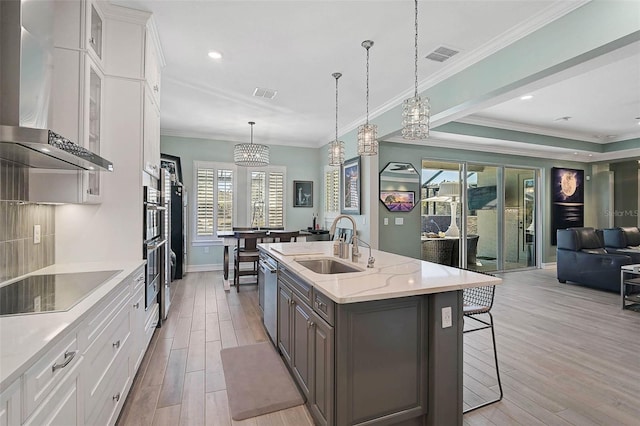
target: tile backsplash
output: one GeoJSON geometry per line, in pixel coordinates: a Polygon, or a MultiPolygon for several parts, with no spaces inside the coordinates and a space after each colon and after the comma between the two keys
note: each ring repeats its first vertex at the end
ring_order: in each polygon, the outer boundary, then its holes
{"type": "Polygon", "coordinates": [[[55,260],[55,206],[24,203],[28,193],[28,169],[15,166],[10,163],[0,160],[0,282],[22,275],[53,264],[55,260]],[[34,225],[41,225],[41,240],[40,244],[34,244],[34,225]]]}

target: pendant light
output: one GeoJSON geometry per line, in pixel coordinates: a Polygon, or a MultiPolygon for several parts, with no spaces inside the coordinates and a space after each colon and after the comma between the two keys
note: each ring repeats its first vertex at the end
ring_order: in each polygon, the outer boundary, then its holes
{"type": "Polygon", "coordinates": [[[368,156],[377,155],[378,151],[377,130],[377,125],[369,124],[369,50],[374,44],[374,42],[370,40],[365,40],[360,44],[367,50],[366,59],[366,123],[358,127],[357,142],[358,140],[358,155],[363,156],[368,156]]]}
{"type": "Polygon", "coordinates": [[[344,142],[338,139],[338,80],[342,75],[341,73],[337,72],[331,75],[335,78],[336,90],[336,103],[335,112],[336,116],[335,129],[335,138],[329,145],[329,166],[341,166],[344,162],[344,142]]]}
{"type": "Polygon", "coordinates": [[[269,147],[265,145],[253,143],[253,126],[256,123],[251,121],[247,123],[251,126],[251,136],[250,143],[246,143],[236,144],[234,147],[234,160],[235,164],[241,166],[254,167],[265,166],[269,165],[269,147]]]}
{"type": "Polygon", "coordinates": [[[401,133],[403,138],[411,140],[424,139],[429,138],[430,112],[429,98],[422,99],[418,94],[418,0],[414,0],[415,6],[415,35],[414,46],[415,50],[414,59],[415,69],[414,67],[415,86],[414,97],[407,99],[403,102],[403,127],[401,133]]]}

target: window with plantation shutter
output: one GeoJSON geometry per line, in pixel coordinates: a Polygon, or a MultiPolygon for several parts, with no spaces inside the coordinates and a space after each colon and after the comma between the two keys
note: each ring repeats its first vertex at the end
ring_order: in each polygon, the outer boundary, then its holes
{"type": "Polygon", "coordinates": [[[340,208],[339,189],[340,185],[339,178],[340,180],[339,169],[335,168],[325,171],[325,212],[339,212],[340,208]]]}
{"type": "Polygon", "coordinates": [[[284,188],[285,177],[284,168],[280,167],[269,167],[251,171],[250,180],[250,184],[251,204],[249,214],[249,223],[254,227],[284,227],[285,195],[285,186],[284,188]]]}
{"type": "Polygon", "coordinates": [[[195,217],[194,242],[201,242],[217,240],[217,231],[232,231],[233,227],[234,207],[234,166],[230,164],[195,161],[194,166],[195,190],[195,217]]]}

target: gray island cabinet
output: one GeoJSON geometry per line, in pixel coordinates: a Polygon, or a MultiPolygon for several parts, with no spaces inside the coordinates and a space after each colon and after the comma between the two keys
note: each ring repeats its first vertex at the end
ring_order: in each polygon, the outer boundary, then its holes
{"type": "MultiPolygon", "coordinates": [[[[277,346],[294,379],[303,393],[315,423],[319,425],[462,425],[462,354],[462,288],[498,284],[501,279],[377,251],[373,251],[378,263],[373,269],[367,269],[358,263],[344,262],[361,268],[358,272],[342,274],[317,274],[299,265],[301,247],[296,247],[295,256],[283,254],[287,252],[285,244],[264,244],[259,248],[278,261],[277,346]],[[443,328],[442,308],[451,308],[452,326],[443,328]]],[[[304,258],[332,257],[330,242],[305,243],[314,254],[304,258]],[[324,253],[320,255],[318,245],[323,245],[324,253]]]]}

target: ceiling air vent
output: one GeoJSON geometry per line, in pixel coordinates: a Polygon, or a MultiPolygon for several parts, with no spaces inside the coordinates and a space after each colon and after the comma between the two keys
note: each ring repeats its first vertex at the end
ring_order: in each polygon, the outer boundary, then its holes
{"type": "Polygon", "coordinates": [[[258,97],[262,97],[268,99],[272,99],[276,96],[277,92],[276,90],[264,88],[256,87],[253,93],[253,96],[258,97]]]}
{"type": "Polygon", "coordinates": [[[439,62],[443,62],[449,59],[453,56],[460,52],[443,46],[441,46],[425,57],[428,59],[439,62]]]}

